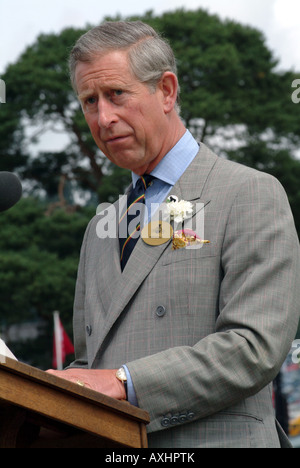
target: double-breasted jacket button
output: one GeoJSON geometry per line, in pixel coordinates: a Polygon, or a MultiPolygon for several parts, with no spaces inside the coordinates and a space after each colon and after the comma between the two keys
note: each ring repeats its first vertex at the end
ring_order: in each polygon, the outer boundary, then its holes
{"type": "Polygon", "coordinates": [[[156,311],[156,315],[159,317],[163,317],[166,313],[166,308],[163,306],[161,305],[157,307],[156,311]]]}
{"type": "Polygon", "coordinates": [[[186,422],[188,420],[187,415],[188,414],[180,414],[179,417],[179,422],[182,423],[186,422]]]}
{"type": "Polygon", "coordinates": [[[86,331],[89,337],[90,335],[91,337],[92,331],[92,326],[91,325],[87,325],[86,327],[86,331]]]}
{"type": "Polygon", "coordinates": [[[168,427],[170,424],[170,419],[168,417],[164,417],[161,421],[161,425],[164,427],[168,427]]]}
{"type": "Polygon", "coordinates": [[[176,416],[172,416],[170,420],[171,425],[175,425],[179,423],[179,418],[176,416]]]}

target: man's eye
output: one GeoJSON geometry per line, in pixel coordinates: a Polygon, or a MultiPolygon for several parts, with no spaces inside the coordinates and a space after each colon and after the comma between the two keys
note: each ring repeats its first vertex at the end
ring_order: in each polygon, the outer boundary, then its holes
{"type": "Polygon", "coordinates": [[[121,96],[123,93],[123,91],[119,89],[120,90],[114,90],[114,95],[117,96],[121,96]]]}
{"type": "Polygon", "coordinates": [[[87,105],[92,105],[96,103],[97,102],[97,98],[95,97],[91,97],[87,98],[85,102],[86,102],[87,105]]]}

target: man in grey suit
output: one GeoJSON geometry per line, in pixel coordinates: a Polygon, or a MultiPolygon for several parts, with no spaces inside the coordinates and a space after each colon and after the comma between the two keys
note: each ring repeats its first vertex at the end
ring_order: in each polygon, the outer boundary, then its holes
{"type": "MultiPolygon", "coordinates": [[[[153,245],[147,237],[139,239],[125,267],[121,269],[119,240],[115,235],[99,236],[99,216],[94,217],[87,228],[81,251],[74,308],[74,334],[76,359],[69,369],[56,373],[61,377],[78,382],[115,398],[128,400],[149,412],[148,440],[150,447],[289,447],[288,440],[276,421],[272,404],[272,381],[278,373],[294,339],[299,318],[299,244],[286,194],[277,180],[268,175],[218,157],[201,142],[199,146],[180,119],[178,107],[178,85],[175,60],[169,45],[148,26],[139,22],[109,22],[93,29],[79,39],[72,52],[70,61],[72,82],[95,142],[111,162],[132,171],[133,187],[148,173],[155,177],[145,194],[144,201],[147,207],[169,201],[176,207],[180,201],[193,208],[192,222],[200,206],[204,217],[204,234],[175,232],[153,245]]],[[[119,202],[111,210],[120,219],[119,202]]]]}

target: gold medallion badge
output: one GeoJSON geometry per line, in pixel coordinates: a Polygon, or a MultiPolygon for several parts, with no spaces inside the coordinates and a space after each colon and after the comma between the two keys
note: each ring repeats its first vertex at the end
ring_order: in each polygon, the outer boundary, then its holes
{"type": "Polygon", "coordinates": [[[163,221],[153,221],[144,227],[141,233],[142,238],[145,243],[151,246],[156,246],[161,245],[167,242],[172,238],[173,234],[173,230],[172,226],[168,223],[163,221]]]}

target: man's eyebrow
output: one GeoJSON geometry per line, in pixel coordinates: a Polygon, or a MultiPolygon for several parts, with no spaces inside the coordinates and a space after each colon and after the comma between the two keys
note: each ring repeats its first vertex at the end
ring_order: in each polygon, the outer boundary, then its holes
{"type": "Polygon", "coordinates": [[[90,94],[93,94],[93,90],[87,90],[85,91],[84,91],[78,95],[78,99],[81,100],[83,100],[88,97],[92,95],[90,94]]]}

